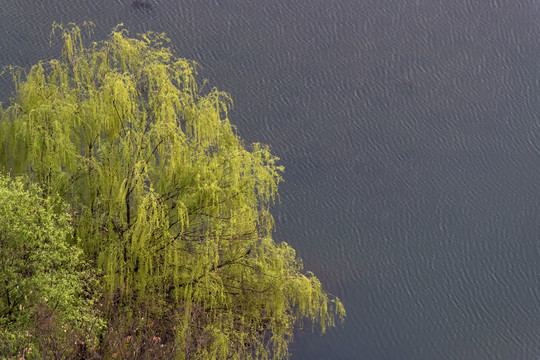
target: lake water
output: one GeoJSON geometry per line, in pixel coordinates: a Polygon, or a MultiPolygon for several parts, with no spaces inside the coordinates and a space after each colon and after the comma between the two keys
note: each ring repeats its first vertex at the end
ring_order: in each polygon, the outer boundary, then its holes
{"type": "MultiPolygon", "coordinates": [[[[121,21],[132,34],[151,30],[168,33],[177,55],[198,61],[202,66],[201,75],[209,79],[209,85],[231,93],[235,106],[230,118],[247,141],[268,143],[286,168],[280,203],[274,210],[277,226],[275,240],[289,242],[303,259],[306,268],[314,271],[329,291],[342,299],[349,314],[344,326],[329,330],[324,336],[302,330],[292,347],[292,359],[429,360],[540,360],[540,2],[536,0],[183,0],[150,0],[151,9],[133,9],[130,0],[75,0],[65,1],[3,0],[0,12],[0,65],[14,64],[26,66],[57,55],[58,47],[48,47],[52,21],[81,23],[87,19],[96,23],[95,39],[102,39],[121,21]]],[[[0,78],[0,97],[5,103],[12,89],[8,77],[0,78]]]]}

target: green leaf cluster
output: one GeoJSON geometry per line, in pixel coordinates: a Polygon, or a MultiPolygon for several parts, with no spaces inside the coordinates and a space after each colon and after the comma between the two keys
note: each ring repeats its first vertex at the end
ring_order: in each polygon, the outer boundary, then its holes
{"type": "Polygon", "coordinates": [[[60,353],[77,353],[75,343],[87,341],[96,345],[99,331],[103,330],[104,323],[92,309],[94,305],[94,296],[85,286],[95,280],[91,271],[83,259],[83,251],[72,242],[73,231],[70,216],[66,213],[64,205],[60,198],[44,196],[37,186],[21,179],[12,180],[0,173],[0,257],[0,354],[7,356],[41,359],[60,353]],[[57,342],[54,347],[51,343],[51,338],[57,342]]]}
{"type": "MultiPolygon", "coordinates": [[[[285,243],[276,244],[271,237],[274,224],[269,208],[276,199],[282,168],[266,146],[257,143],[246,148],[229,121],[228,114],[232,102],[228,95],[215,89],[201,90],[196,80],[196,63],[173,56],[165,35],[148,32],[132,39],[122,27],[117,27],[106,41],[84,46],[80,27],[55,25],[54,30],[63,38],[62,58],[33,66],[28,73],[12,68],[17,91],[11,105],[3,111],[0,123],[0,164],[13,175],[24,174],[43,190],[43,199],[60,198],[69,206],[60,219],[74,226],[59,236],[82,251],[85,259],[97,273],[100,308],[108,327],[98,343],[101,356],[117,358],[236,359],[286,359],[294,330],[306,318],[320,325],[323,332],[346,314],[339,299],[330,297],[312,273],[305,272],[293,249],[285,243]]],[[[63,227],[52,223],[42,230],[52,232],[63,227]]],[[[58,268],[78,269],[72,264],[59,262],[58,268]]],[[[70,284],[69,275],[58,277],[70,284]]],[[[10,218],[17,217],[9,208],[10,218]]]]}

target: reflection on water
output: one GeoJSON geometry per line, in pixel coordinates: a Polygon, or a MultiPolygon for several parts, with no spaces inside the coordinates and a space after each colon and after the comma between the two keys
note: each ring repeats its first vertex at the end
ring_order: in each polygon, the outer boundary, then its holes
{"type": "MultiPolygon", "coordinates": [[[[286,167],[281,203],[274,210],[277,223],[276,240],[292,243],[306,264],[345,303],[349,315],[344,326],[321,336],[306,331],[299,333],[292,349],[293,359],[450,360],[536,359],[540,356],[539,219],[540,140],[539,65],[540,52],[539,7],[534,0],[362,0],[293,0],[272,2],[169,0],[24,1],[5,0],[0,17],[2,27],[0,65],[13,64],[25,66],[56,55],[58,48],[48,46],[51,22],[96,22],[95,38],[102,38],[120,21],[133,33],[149,30],[168,33],[179,56],[197,60],[202,66],[201,75],[210,79],[210,85],[230,92],[236,104],[231,118],[247,141],[268,142],[286,167]]],[[[5,76],[0,79],[0,98],[5,101],[12,90],[5,76]]]]}

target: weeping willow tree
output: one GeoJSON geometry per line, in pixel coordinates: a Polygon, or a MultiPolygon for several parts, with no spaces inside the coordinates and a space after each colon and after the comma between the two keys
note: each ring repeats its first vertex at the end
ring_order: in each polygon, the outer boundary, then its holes
{"type": "Polygon", "coordinates": [[[16,90],[12,103],[3,112],[0,124],[0,159],[2,166],[14,175],[26,174],[49,194],[59,194],[69,205],[75,228],[73,237],[100,274],[108,330],[101,343],[103,355],[126,358],[173,357],[179,359],[286,359],[294,331],[305,319],[318,324],[323,332],[346,314],[341,302],[324,291],[318,279],[311,272],[305,272],[293,249],[285,243],[276,244],[271,237],[273,221],[268,208],[276,200],[281,168],[267,146],[256,144],[246,148],[227,118],[231,100],[227,94],[214,89],[203,92],[196,82],[196,64],[173,55],[163,34],[147,33],[131,39],[126,30],[117,27],[107,40],[85,47],[80,27],[62,27],[57,25],[53,28],[62,35],[62,58],[34,65],[28,73],[12,68],[16,90]]]}

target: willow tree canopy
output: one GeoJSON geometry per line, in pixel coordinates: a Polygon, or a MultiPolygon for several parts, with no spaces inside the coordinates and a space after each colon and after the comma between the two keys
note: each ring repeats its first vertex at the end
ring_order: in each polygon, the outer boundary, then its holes
{"type": "Polygon", "coordinates": [[[196,64],[173,55],[163,34],[149,33],[130,38],[126,30],[117,27],[106,41],[84,46],[80,28],[73,25],[64,28],[58,25],[54,28],[64,39],[61,59],[38,63],[27,73],[13,69],[16,91],[11,105],[4,110],[0,124],[0,162],[13,175],[26,174],[50,194],[59,194],[70,205],[77,242],[101,274],[108,329],[101,346],[105,354],[134,352],[136,339],[148,349],[152,342],[179,359],[208,359],[285,358],[295,327],[306,318],[320,325],[323,332],[345,313],[339,300],[328,296],[315,275],[304,271],[292,248],[285,243],[276,244],[271,237],[273,221],[268,209],[276,198],[281,168],[267,146],[254,144],[246,148],[227,118],[231,100],[227,94],[214,89],[202,93],[196,81],[196,64]],[[151,340],[145,338],[141,329],[152,335],[151,340]],[[123,342],[109,340],[115,338],[131,339],[123,342]]]}

